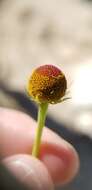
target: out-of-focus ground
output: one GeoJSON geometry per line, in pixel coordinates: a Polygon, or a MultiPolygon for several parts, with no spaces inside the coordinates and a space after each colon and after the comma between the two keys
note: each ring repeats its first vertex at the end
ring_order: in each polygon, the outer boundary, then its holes
{"type": "MultiPolygon", "coordinates": [[[[28,77],[34,68],[39,65],[46,64],[54,64],[60,67],[65,74],[67,78],[68,82],[68,89],[69,93],[66,95],[72,98],[61,104],[55,105],[49,107],[49,115],[56,120],[59,124],[63,124],[70,129],[75,131],[80,134],[86,135],[92,139],[92,89],[91,85],[92,81],[92,2],[84,0],[38,0],[40,1],[32,0],[0,0],[0,106],[8,107],[23,110],[25,111],[24,105],[23,98],[21,94],[25,95],[25,87],[28,77]],[[19,104],[18,98],[19,96],[22,103],[19,104]]],[[[82,172],[79,177],[80,181],[76,182],[77,184],[84,181],[84,177],[82,180],[82,172]]],[[[87,154],[89,154],[89,146],[87,147],[86,143],[83,141],[83,149],[86,145],[87,150],[88,150],[87,154]]],[[[85,189],[91,190],[92,188],[91,183],[89,187],[83,186],[83,190],[85,189]]],[[[85,166],[85,161],[82,167],[86,168],[86,172],[90,167],[85,166]]],[[[74,185],[73,190],[77,190],[76,188],[74,185]]],[[[72,190],[72,186],[70,186],[70,190],[72,190]]],[[[90,176],[89,172],[87,176],[90,176]]]]}

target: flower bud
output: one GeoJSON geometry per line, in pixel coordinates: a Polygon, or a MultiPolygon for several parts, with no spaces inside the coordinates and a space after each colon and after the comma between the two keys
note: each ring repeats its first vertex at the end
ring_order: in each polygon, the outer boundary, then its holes
{"type": "Polygon", "coordinates": [[[65,94],[66,93],[67,85],[66,77],[65,76],[61,70],[55,66],[51,65],[44,65],[39,67],[35,70],[33,72],[29,79],[27,86],[27,91],[29,96],[31,96],[33,100],[39,103],[43,103],[45,102],[53,104],[54,103],[58,103],[65,94]]]}

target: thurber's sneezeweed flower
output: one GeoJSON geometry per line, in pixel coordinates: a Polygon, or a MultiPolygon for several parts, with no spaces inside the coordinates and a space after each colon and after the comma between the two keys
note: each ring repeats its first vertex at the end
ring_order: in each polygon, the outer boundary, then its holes
{"type": "Polygon", "coordinates": [[[51,104],[55,104],[63,101],[67,99],[68,98],[63,98],[65,95],[67,88],[67,82],[66,78],[64,74],[60,69],[55,66],[51,65],[43,65],[34,70],[32,74],[29,79],[27,86],[27,92],[30,97],[36,102],[37,102],[39,106],[38,119],[38,124],[35,141],[33,147],[32,155],[34,156],[38,156],[39,154],[39,150],[41,138],[42,131],[45,121],[48,106],[49,102],[51,104]]]}
{"type": "Polygon", "coordinates": [[[34,71],[31,76],[28,83],[27,90],[28,94],[37,102],[40,103],[44,102],[51,103],[57,103],[65,94],[67,87],[67,82],[65,76],[61,70],[56,67],[52,65],[43,65],[45,66],[41,66],[35,70],[34,71]]]}

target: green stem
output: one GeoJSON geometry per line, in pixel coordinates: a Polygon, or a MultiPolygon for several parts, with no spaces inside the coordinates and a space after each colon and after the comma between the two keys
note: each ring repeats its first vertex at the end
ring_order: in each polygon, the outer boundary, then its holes
{"type": "Polygon", "coordinates": [[[36,135],[33,147],[32,154],[33,156],[38,157],[39,153],[40,144],[41,140],[42,130],[44,126],[46,117],[46,115],[48,107],[48,103],[42,103],[39,105],[38,116],[38,125],[36,133],[36,135]]]}

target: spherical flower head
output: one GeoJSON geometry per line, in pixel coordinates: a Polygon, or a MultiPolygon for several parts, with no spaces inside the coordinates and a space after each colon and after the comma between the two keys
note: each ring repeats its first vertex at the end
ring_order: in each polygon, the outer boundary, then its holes
{"type": "Polygon", "coordinates": [[[56,66],[50,65],[44,65],[39,67],[35,70],[34,71],[30,77],[27,85],[27,89],[28,95],[32,97],[32,99],[39,103],[43,103],[45,102],[53,104],[54,103],[58,103],[62,98],[65,94],[67,87],[67,83],[66,78],[62,71],[58,68],[56,66]]]}

